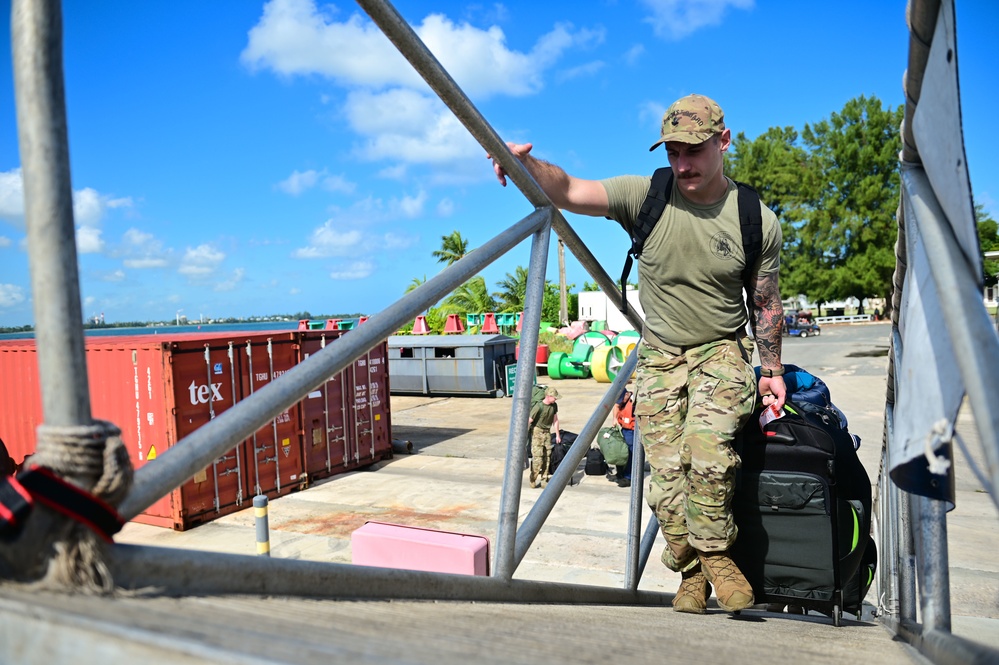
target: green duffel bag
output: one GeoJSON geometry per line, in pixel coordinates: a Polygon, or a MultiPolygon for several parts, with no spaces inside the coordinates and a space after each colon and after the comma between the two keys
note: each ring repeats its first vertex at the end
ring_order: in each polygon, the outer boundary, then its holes
{"type": "Polygon", "coordinates": [[[627,464],[629,451],[619,426],[604,427],[598,432],[597,441],[599,447],[604,456],[606,463],[617,466],[623,466],[627,464]]]}

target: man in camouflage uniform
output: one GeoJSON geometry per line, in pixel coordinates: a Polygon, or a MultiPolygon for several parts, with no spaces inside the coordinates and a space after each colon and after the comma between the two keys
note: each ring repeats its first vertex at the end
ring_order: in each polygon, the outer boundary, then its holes
{"type": "Polygon", "coordinates": [[[533,489],[545,486],[550,478],[550,463],[552,447],[550,432],[553,425],[555,429],[556,442],[561,443],[557,401],[559,394],[553,386],[545,389],[545,398],[532,407],[528,424],[532,458],[530,470],[530,484],[533,489]]]}
{"type": "MultiPolygon", "coordinates": [[[[763,239],[762,254],[750,270],[749,313],[744,300],[742,272],[747,259],[741,243],[737,185],[723,174],[723,156],[732,142],[720,105],[703,95],[688,95],[670,105],[663,118],[661,136],[651,149],[664,145],[675,180],[668,205],[646,241],[639,259],[640,301],[646,316],[635,383],[637,428],[652,471],[648,496],[668,545],[661,559],[671,569],[683,574],[673,605],[678,612],[704,613],[713,582],[720,607],[734,612],[754,605],[752,589],[727,552],[738,536],[731,509],[735,472],[741,462],[732,447],[733,438],[753,410],[757,386],[751,363],[755,345],[763,368],[758,387],[766,405],[783,406],[786,392],[780,355],[783,314],[778,283],[782,231],[775,215],[761,204],[763,239]],[[752,325],[756,344],[744,333],[748,322],[752,325]]],[[[649,189],[651,177],[623,176],[602,180],[586,180],[570,176],[563,169],[529,155],[533,144],[507,144],[557,207],[576,213],[613,218],[631,233],[649,189]]],[[[505,170],[494,160],[496,175],[505,186],[505,170]]]]}

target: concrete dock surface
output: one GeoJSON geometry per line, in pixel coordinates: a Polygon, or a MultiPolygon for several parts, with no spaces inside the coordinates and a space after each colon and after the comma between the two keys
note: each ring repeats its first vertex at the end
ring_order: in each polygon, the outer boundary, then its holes
{"type": "MultiPolygon", "coordinates": [[[[861,618],[845,615],[842,628],[819,614],[799,616],[750,610],[735,618],[714,606],[703,616],[677,614],[667,607],[646,606],[323,600],[246,597],[161,597],[145,594],[107,599],[30,592],[18,587],[0,586],[0,655],[22,654],[15,662],[69,662],[83,645],[117,663],[123,654],[153,662],[313,662],[321,658],[364,663],[560,663],[710,661],[772,662],[778,658],[804,663],[880,662],[893,663],[922,662],[917,654],[871,616],[878,608],[877,584],[870,591],[861,618]],[[29,633],[9,617],[35,617],[29,633]]],[[[271,557],[350,564],[350,534],[369,520],[481,535],[495,542],[511,403],[508,398],[391,396],[393,437],[413,443],[413,455],[402,454],[364,470],[336,476],[269,503],[271,557]]],[[[623,587],[630,492],[601,476],[584,476],[581,465],[514,575],[514,579],[623,587]]],[[[849,417],[850,430],[862,438],[860,454],[873,483],[877,483],[883,423],[889,325],[824,326],[820,338],[785,338],[784,361],[806,368],[827,382],[834,402],[849,417]]],[[[954,633],[999,649],[999,515],[959,452],[956,456],[957,508],[948,515],[952,623],[954,633]]],[[[116,542],[250,555],[256,551],[253,509],[248,508],[182,533],[130,522],[116,542]]],[[[579,432],[608,386],[590,379],[555,381],[541,375],[538,381],[558,386],[561,428],[579,432]]],[[[664,542],[659,535],[638,589],[673,594],[680,579],[658,561],[664,542]]],[[[985,463],[967,415],[958,426],[978,463],[985,463]]],[[[530,489],[524,476],[520,516],[526,515],[543,490],[530,489]]],[[[643,504],[642,525],[651,512],[643,504]]]]}

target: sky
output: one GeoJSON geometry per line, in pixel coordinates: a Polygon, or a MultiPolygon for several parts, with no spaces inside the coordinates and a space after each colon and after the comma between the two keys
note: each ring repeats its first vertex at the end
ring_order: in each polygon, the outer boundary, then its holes
{"type": "MultiPolygon", "coordinates": [[[[482,150],[355,3],[314,0],[63,1],[64,70],[82,311],[110,322],[247,317],[282,314],[376,313],[402,296],[413,280],[432,277],[444,267],[430,254],[456,229],[476,248],[533,210],[514,186],[500,187],[482,150]]],[[[501,3],[399,0],[395,5],[498,133],[506,140],[534,143],[534,154],[586,179],[649,173],[665,163],[665,151],[649,152],[666,106],[687,93],[707,94],[722,105],[728,126],[752,139],[774,126],[801,128],[830,117],[855,96],[875,96],[892,108],[904,103],[902,82],[909,52],[904,0],[684,0],[509,1],[501,3]]],[[[999,218],[999,169],[989,153],[992,116],[998,107],[999,4],[991,0],[958,0],[956,10],[962,115],[973,194],[994,218],[999,218]]],[[[0,3],[0,327],[33,324],[10,43],[10,0],[0,3]]],[[[567,214],[567,219],[614,280],[619,274],[630,241],[615,222],[567,214]]],[[[490,289],[529,260],[529,239],[482,272],[490,289]]],[[[591,278],[567,252],[567,281],[578,289],[591,278]]],[[[547,276],[558,280],[554,234],[547,276]]]]}

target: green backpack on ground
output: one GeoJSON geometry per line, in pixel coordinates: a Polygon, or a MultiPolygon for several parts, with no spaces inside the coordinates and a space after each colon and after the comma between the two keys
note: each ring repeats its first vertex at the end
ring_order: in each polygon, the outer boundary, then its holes
{"type": "Polygon", "coordinates": [[[597,442],[607,464],[618,466],[623,466],[627,464],[628,458],[628,448],[621,431],[620,426],[616,426],[602,428],[598,433],[597,438],[597,442]]]}

